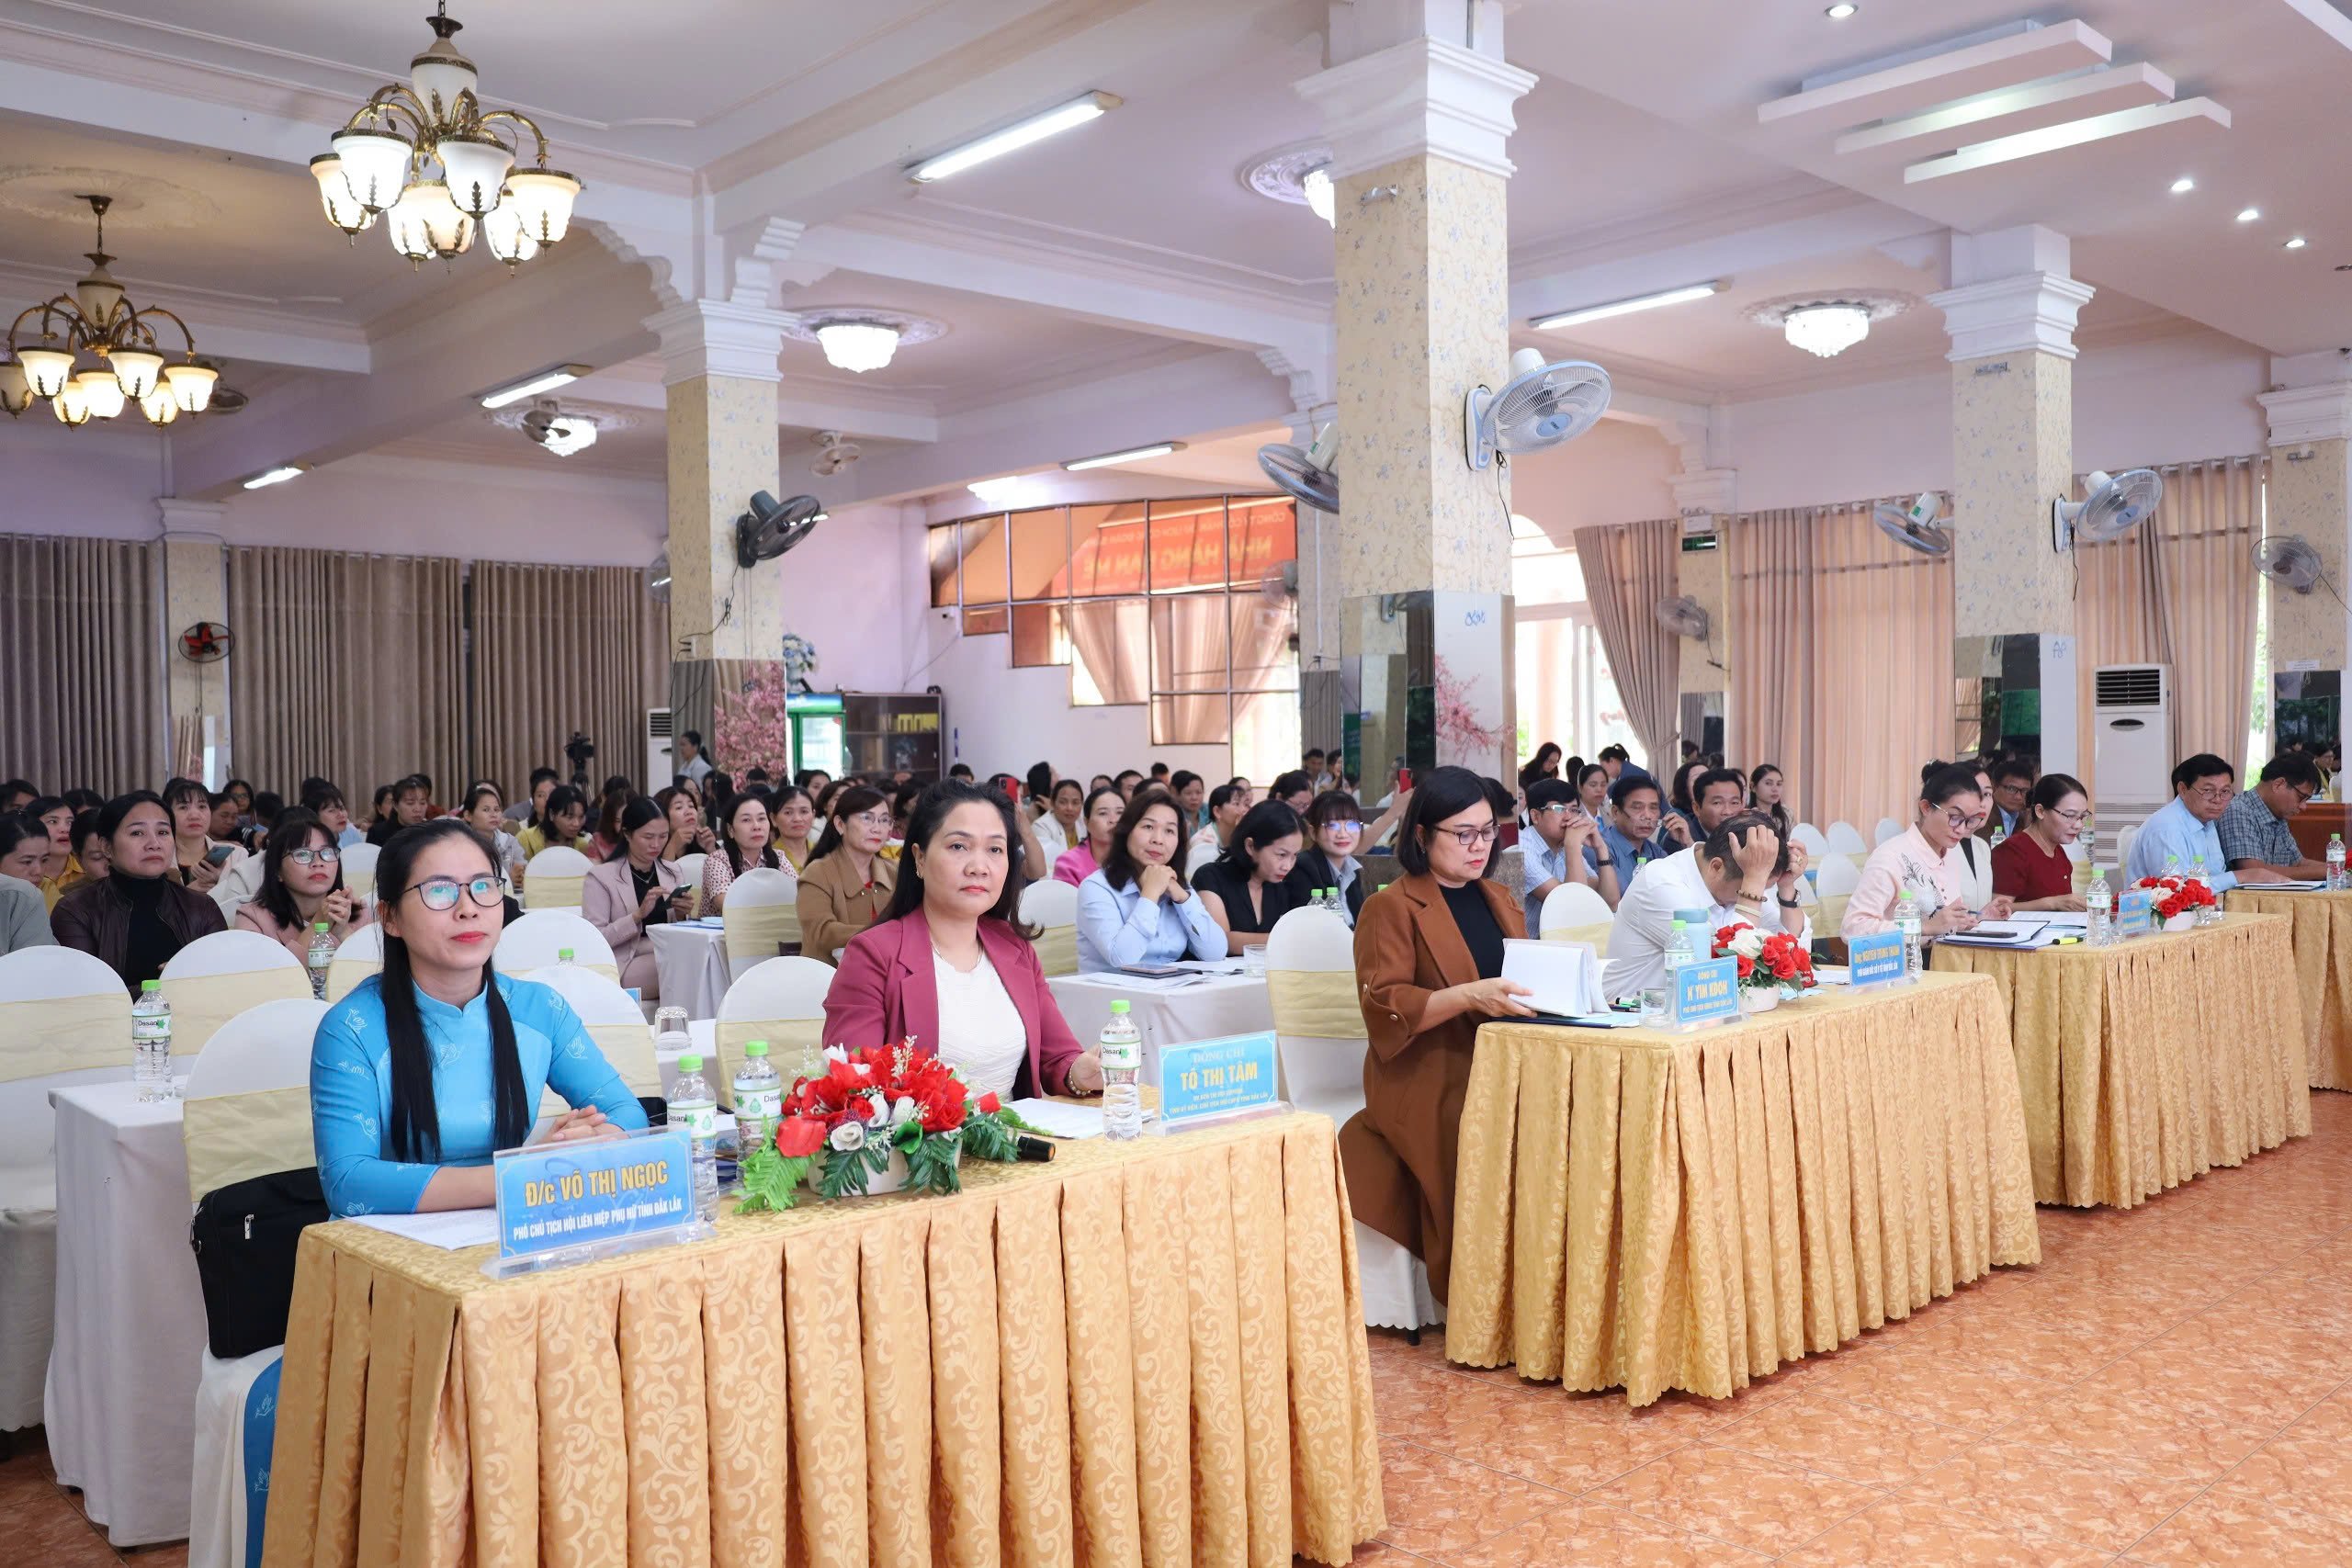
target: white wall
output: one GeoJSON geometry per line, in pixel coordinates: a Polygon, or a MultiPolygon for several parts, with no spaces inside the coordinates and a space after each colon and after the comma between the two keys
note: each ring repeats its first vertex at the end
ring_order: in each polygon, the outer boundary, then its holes
{"type": "MultiPolygon", "coordinates": [[[[1668,481],[1680,464],[1679,455],[1652,427],[1606,418],[1585,435],[1566,445],[1514,460],[1511,470],[1510,510],[1536,523],[1556,545],[1568,546],[1577,528],[1656,519],[1678,514],[1668,481]]],[[[1496,525],[1505,525],[1498,508],[1496,525]]]]}
{"type": "Polygon", "coordinates": [[[664,486],[661,481],[369,455],[339,460],[277,486],[234,495],[218,529],[230,544],[373,550],[386,553],[643,568],[662,549],[667,524],[664,486]]]}

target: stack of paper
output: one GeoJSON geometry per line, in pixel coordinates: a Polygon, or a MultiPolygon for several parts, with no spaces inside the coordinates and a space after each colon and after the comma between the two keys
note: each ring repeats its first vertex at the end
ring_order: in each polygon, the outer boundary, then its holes
{"type": "Polygon", "coordinates": [[[1540,1013],[1580,1019],[1607,1011],[1608,999],[1601,987],[1599,965],[1591,948],[1579,943],[1506,938],[1501,978],[1526,987],[1531,994],[1521,999],[1540,1013]]]}
{"type": "Polygon", "coordinates": [[[2036,918],[2008,920],[1984,920],[1965,931],[1947,934],[1936,939],[1939,942],[1963,946],[1996,947],[2031,950],[2048,946],[2054,942],[2058,934],[2049,921],[2036,918]]]}

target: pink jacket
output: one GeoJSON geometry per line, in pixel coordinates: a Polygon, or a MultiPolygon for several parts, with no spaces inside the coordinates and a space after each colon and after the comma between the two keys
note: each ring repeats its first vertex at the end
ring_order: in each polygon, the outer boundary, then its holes
{"type": "Polygon", "coordinates": [[[1079,886],[1100,867],[1091,851],[1091,842],[1083,840],[1076,846],[1055,859],[1052,874],[1053,879],[1079,886]]]}
{"type": "MultiPolygon", "coordinates": [[[[919,1051],[933,1051],[939,1035],[939,1006],[930,931],[924,913],[919,908],[905,917],[875,925],[850,942],[825,999],[825,1043],[857,1047],[894,1044],[911,1035],[919,1051]]],[[[1058,1010],[1033,947],[1006,921],[985,918],[978,924],[979,942],[1023,1021],[1029,1044],[1025,1081],[1019,1087],[1029,1095],[1060,1092],[1068,1065],[1084,1052],[1058,1010]]]]}

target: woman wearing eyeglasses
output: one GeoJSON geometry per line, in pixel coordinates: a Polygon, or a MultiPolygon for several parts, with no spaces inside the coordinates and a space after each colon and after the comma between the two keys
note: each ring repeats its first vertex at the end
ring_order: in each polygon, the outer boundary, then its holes
{"type": "Polygon", "coordinates": [[[839,789],[831,799],[827,827],[801,873],[797,905],[804,953],[830,963],[852,940],[879,920],[891,902],[897,867],[878,853],[893,832],[894,822],[889,797],[872,786],[858,784],[839,789]]]}
{"type": "Polygon", "coordinates": [[[1969,873],[1959,846],[1980,828],[1989,807],[1976,771],[1972,765],[1936,762],[1926,768],[1913,827],[1879,845],[1865,863],[1843,919],[1840,933],[1848,939],[1894,930],[1899,897],[1906,889],[1913,895],[1924,938],[1932,939],[1973,928],[1981,919],[2006,919],[2013,901],[1996,895],[1978,912],[1967,901],[1969,873]]]}
{"type": "Polygon", "coordinates": [[[343,886],[340,864],[341,851],[329,829],[311,812],[296,807],[284,811],[265,841],[263,880],[254,898],[238,909],[233,926],[272,938],[306,962],[313,923],[325,920],[336,946],[369,917],[343,886]]]}
{"type": "Polygon", "coordinates": [[[1351,927],[1357,923],[1366,895],[1361,877],[1362,864],[1353,852],[1364,840],[1361,810],[1354,795],[1336,787],[1317,795],[1306,815],[1308,843],[1300,855],[1295,875],[1305,881],[1309,890],[1318,886],[1339,891],[1341,915],[1351,927]]]}
{"type": "Polygon", "coordinates": [[[2074,864],[2065,849],[2078,839],[2091,809],[2084,784],[2064,773],[2050,773],[2036,781],[2018,818],[2019,830],[2008,835],[1991,853],[1994,892],[2011,897],[2017,910],[2082,911],[2087,908],[2084,895],[2074,888],[2074,864]]]}
{"type": "Polygon", "coordinates": [[[1458,1130],[1479,1024],[1489,1019],[1531,1016],[1524,987],[1500,978],[1505,940],[1525,935],[1517,890],[1484,874],[1495,851],[1497,822],[1482,780],[1466,769],[1448,765],[1419,776],[1396,852],[1405,874],[1364,901],[1356,927],[1354,946],[1360,1000],[1371,1049],[1364,1065],[1365,1108],[1344,1125],[1339,1138],[1354,1215],[1423,1259],[1433,1295],[1445,1300],[1451,1256],[1458,1130]]]}
{"type": "Polygon", "coordinates": [[[493,1201],[491,1156],[528,1139],[544,1089],[551,1088],[573,1108],[556,1121],[547,1141],[587,1141],[648,1125],[643,1110],[560,994],[548,986],[492,973],[490,958],[503,923],[503,892],[488,846],[460,820],[436,820],[402,831],[385,846],[379,865],[384,955],[381,974],[366,979],[324,1016],[314,1037],[311,1088],[315,1151],[327,1201],[335,1216],[489,1207],[493,1201]]]}

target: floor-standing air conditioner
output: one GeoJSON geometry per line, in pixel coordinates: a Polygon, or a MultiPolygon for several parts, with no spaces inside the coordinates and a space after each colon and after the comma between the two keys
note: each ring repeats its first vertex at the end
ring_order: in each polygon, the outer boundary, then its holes
{"type": "Polygon", "coordinates": [[[2155,664],[2098,666],[2094,671],[2094,794],[2100,860],[2111,863],[2117,859],[2120,834],[2126,828],[2137,828],[2154,811],[2172,798],[2169,776],[2176,762],[2171,723],[2172,694],[2169,666],[2155,664]]]}
{"type": "Polygon", "coordinates": [[[672,709],[666,705],[647,709],[644,735],[646,750],[646,789],[649,794],[659,791],[674,782],[674,765],[672,733],[672,709]]]}

